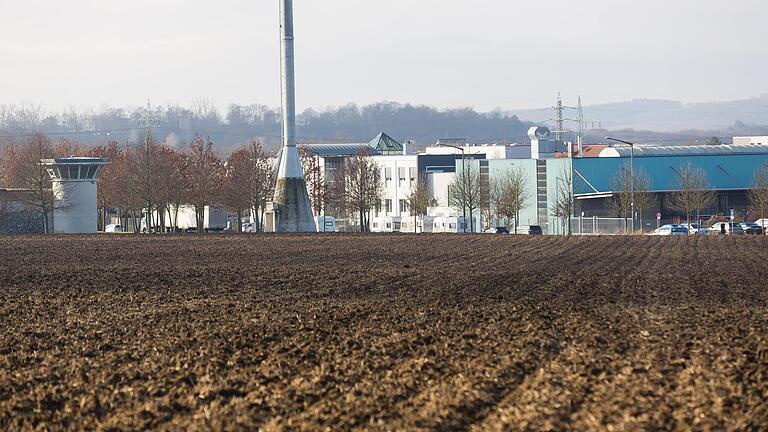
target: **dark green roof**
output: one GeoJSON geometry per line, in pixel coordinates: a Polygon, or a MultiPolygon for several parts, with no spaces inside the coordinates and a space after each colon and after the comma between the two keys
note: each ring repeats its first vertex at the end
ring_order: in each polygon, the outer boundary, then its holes
{"type": "Polygon", "coordinates": [[[372,140],[369,144],[369,146],[375,149],[382,154],[394,154],[392,153],[402,154],[403,150],[403,146],[398,142],[386,134],[382,132],[372,140]]]}

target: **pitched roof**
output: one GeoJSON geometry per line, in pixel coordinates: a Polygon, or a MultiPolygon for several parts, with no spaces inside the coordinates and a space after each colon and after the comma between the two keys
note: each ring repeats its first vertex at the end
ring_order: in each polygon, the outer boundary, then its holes
{"type": "Polygon", "coordinates": [[[378,135],[371,141],[370,140],[369,146],[375,149],[379,152],[383,154],[392,153],[403,153],[403,146],[398,142],[383,132],[378,135]]]}

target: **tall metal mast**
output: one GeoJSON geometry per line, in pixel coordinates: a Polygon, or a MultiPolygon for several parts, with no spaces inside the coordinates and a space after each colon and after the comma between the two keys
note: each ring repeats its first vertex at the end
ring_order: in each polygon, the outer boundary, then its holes
{"type": "Polygon", "coordinates": [[[296,144],[295,97],[293,0],[280,0],[281,62],[281,87],[283,131],[283,144],[279,161],[277,180],[274,201],[278,211],[276,228],[277,232],[316,232],[316,227],[296,144]]]}
{"type": "Polygon", "coordinates": [[[578,147],[578,157],[581,158],[583,157],[583,139],[585,127],[585,122],[583,112],[583,107],[581,97],[579,94],[577,108],[578,116],[577,120],[578,124],[577,147],[578,147]]]}
{"type": "Polygon", "coordinates": [[[564,125],[564,120],[563,111],[564,109],[561,94],[562,93],[558,92],[557,103],[555,108],[556,112],[556,124],[555,139],[558,141],[562,141],[564,132],[565,134],[564,125]]]}

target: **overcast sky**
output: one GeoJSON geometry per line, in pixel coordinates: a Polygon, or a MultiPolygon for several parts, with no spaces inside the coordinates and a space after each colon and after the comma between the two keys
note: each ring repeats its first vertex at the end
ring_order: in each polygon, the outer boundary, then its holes
{"type": "MultiPolygon", "coordinates": [[[[765,24],[768,2],[756,0],[295,0],[298,108],[383,101],[408,102],[442,107],[471,106],[479,110],[551,106],[558,90],[570,99],[581,93],[587,104],[643,98],[661,98],[691,102],[747,98],[768,92],[768,28],[765,24]]],[[[221,108],[232,102],[279,105],[278,0],[0,0],[0,104],[31,102],[48,108],[144,105],[149,97],[153,104],[187,103],[196,98],[212,99],[221,108]]]]}

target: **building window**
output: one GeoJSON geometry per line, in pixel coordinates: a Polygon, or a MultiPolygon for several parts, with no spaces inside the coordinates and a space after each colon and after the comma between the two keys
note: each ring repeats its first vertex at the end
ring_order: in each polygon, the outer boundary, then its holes
{"type": "Polygon", "coordinates": [[[417,168],[415,167],[411,167],[409,168],[409,172],[410,182],[412,183],[416,182],[417,178],[417,168]]]}
{"type": "Polygon", "coordinates": [[[408,212],[408,204],[407,200],[401,199],[399,200],[400,210],[402,212],[408,212]]]}
{"type": "Polygon", "coordinates": [[[393,211],[392,207],[393,203],[391,199],[386,199],[385,202],[385,212],[388,214],[392,212],[393,211]]]}
{"type": "Polygon", "coordinates": [[[385,167],[385,171],[384,169],[385,175],[385,185],[387,185],[388,186],[392,180],[392,168],[390,167],[385,167]]]}
{"type": "Polygon", "coordinates": [[[406,179],[406,168],[404,167],[400,167],[399,169],[398,167],[399,185],[401,188],[404,184],[406,179]]]}

